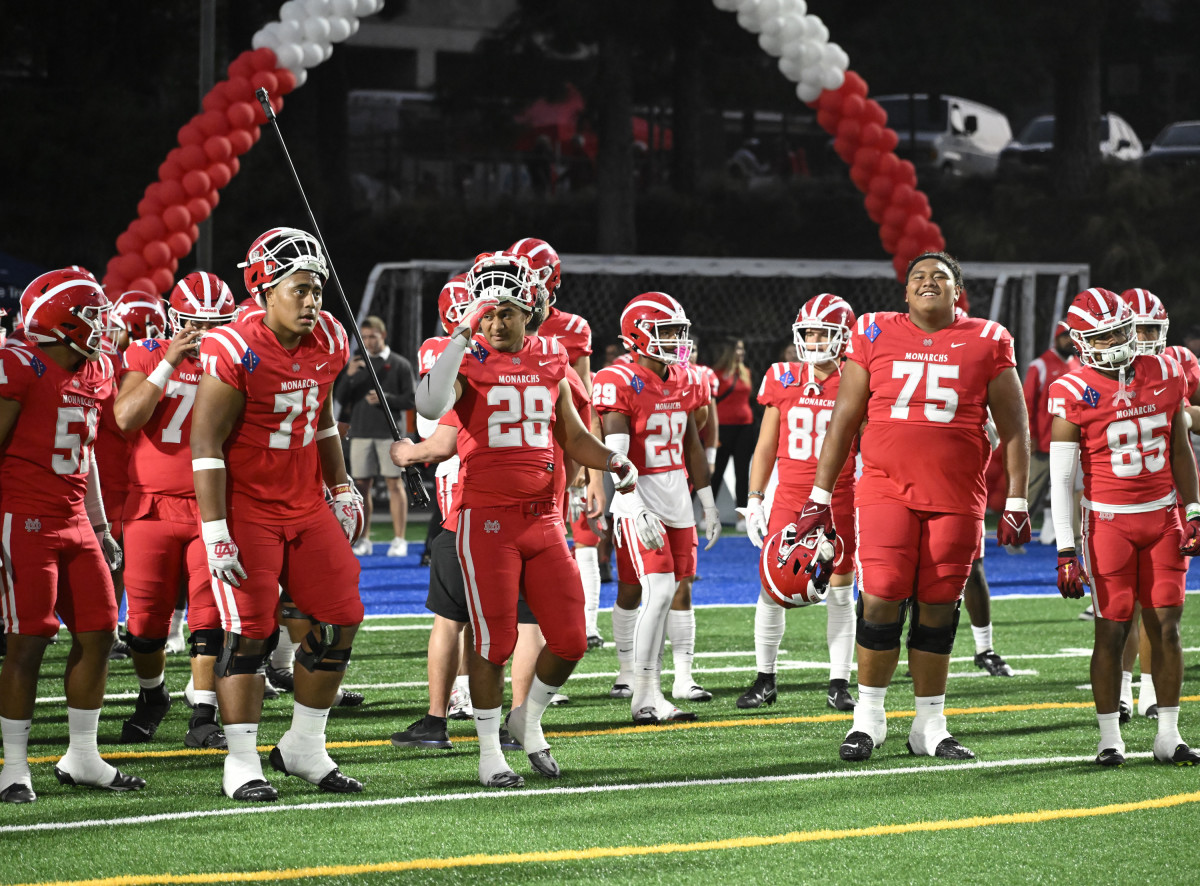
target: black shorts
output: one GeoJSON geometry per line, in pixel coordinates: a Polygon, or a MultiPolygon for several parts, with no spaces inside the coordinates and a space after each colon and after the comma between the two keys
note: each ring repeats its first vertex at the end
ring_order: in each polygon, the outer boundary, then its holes
{"type": "MultiPolygon", "coordinates": [[[[460,623],[469,623],[470,619],[465,594],[465,586],[457,551],[457,536],[454,531],[446,530],[436,535],[430,545],[430,580],[425,609],[449,620],[460,623]]],[[[522,595],[518,600],[517,615],[519,624],[537,624],[536,620],[522,595]]]]}

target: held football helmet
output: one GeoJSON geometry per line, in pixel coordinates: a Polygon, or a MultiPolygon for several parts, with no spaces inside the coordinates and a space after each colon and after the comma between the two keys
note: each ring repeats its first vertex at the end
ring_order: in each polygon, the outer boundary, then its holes
{"type": "Polygon", "coordinates": [[[666,364],[687,364],[691,349],[689,333],[691,324],[679,302],[667,293],[652,291],[635,296],[626,306],[621,315],[620,326],[621,330],[620,339],[628,351],[660,361],[666,364]],[[675,330],[675,337],[666,337],[663,333],[668,330],[675,330]]]}
{"type": "Polygon", "coordinates": [[[329,278],[328,266],[318,241],[311,234],[295,228],[283,227],[272,229],[259,236],[252,244],[247,253],[246,260],[236,267],[244,269],[244,280],[247,291],[261,303],[266,290],[297,271],[310,271],[318,275],[323,283],[329,278]]]}
{"type": "Polygon", "coordinates": [[[170,293],[167,314],[173,334],[179,334],[189,321],[222,324],[233,321],[237,308],[234,297],[228,285],[216,275],[206,271],[194,271],[178,281],[170,293]]]}
{"type": "Polygon", "coordinates": [[[463,319],[466,314],[466,309],[472,300],[469,288],[466,283],[468,273],[461,273],[448,280],[441,290],[438,299],[438,310],[441,321],[442,327],[446,335],[450,335],[463,319]]]}
{"type": "Polygon", "coordinates": [[[27,286],[21,297],[23,323],[26,335],[31,341],[44,344],[65,344],[86,358],[92,358],[98,353],[103,335],[104,315],[110,304],[99,283],[86,273],[69,269],[60,269],[40,275],[27,286]]]}
{"type": "Polygon", "coordinates": [[[840,359],[847,343],[855,320],[854,312],[844,299],[831,293],[822,293],[808,300],[802,307],[792,328],[794,342],[799,359],[803,362],[816,365],[840,359]],[[827,332],[826,342],[805,342],[805,333],[809,328],[827,332]]]}
{"type": "Polygon", "coordinates": [[[126,333],[130,340],[164,338],[169,332],[169,323],[163,300],[157,295],[135,290],[123,293],[112,303],[102,348],[110,353],[116,353],[116,347],[111,351],[106,350],[117,338],[120,332],[126,333]]]}
{"type": "Polygon", "coordinates": [[[1119,370],[1129,365],[1137,354],[1136,340],[1134,332],[1135,316],[1129,305],[1114,292],[1100,288],[1091,288],[1078,294],[1067,311],[1066,322],[1070,329],[1070,335],[1084,365],[1103,370],[1119,370]],[[1105,348],[1095,347],[1092,343],[1096,338],[1116,335],[1116,341],[1105,348]]]}
{"type": "Polygon", "coordinates": [[[763,543],[760,559],[760,578],[762,587],[771,598],[784,608],[796,608],[818,603],[825,599],[833,569],[841,557],[841,540],[834,535],[826,536],[819,527],[801,539],[796,538],[796,526],[793,522],[767,538],[763,543]]]}
{"type": "Polygon", "coordinates": [[[534,272],[538,275],[540,282],[546,293],[548,305],[553,306],[556,300],[556,292],[561,280],[561,263],[559,255],[549,243],[537,238],[524,238],[515,242],[506,251],[511,254],[525,256],[534,272]]]}
{"type": "Polygon", "coordinates": [[[532,315],[538,305],[541,285],[538,277],[525,257],[501,252],[481,254],[476,260],[464,281],[472,302],[481,297],[495,298],[501,303],[511,304],[532,315]]]}
{"type": "Polygon", "coordinates": [[[1131,308],[1135,316],[1135,330],[1139,330],[1143,327],[1150,327],[1157,330],[1157,337],[1147,340],[1136,339],[1137,354],[1156,355],[1165,352],[1169,322],[1167,313],[1160,299],[1147,289],[1135,288],[1123,291],[1120,296],[1131,308]]]}

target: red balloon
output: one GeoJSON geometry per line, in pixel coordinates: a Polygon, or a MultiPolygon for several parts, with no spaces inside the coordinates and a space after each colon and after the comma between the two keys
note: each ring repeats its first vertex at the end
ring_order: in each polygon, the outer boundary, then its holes
{"type": "Polygon", "coordinates": [[[873,122],[882,126],[886,124],[887,120],[887,116],[886,112],[880,104],[872,99],[866,99],[864,103],[864,108],[860,115],[860,119],[863,125],[873,122]]]}
{"type": "Polygon", "coordinates": [[[229,64],[228,71],[228,75],[230,80],[237,78],[248,78],[254,73],[255,69],[252,58],[253,54],[253,50],[246,50],[241,53],[229,64]]]}
{"type": "Polygon", "coordinates": [[[907,261],[919,254],[920,244],[916,238],[903,236],[897,245],[895,254],[897,258],[902,257],[907,261]]]}
{"type": "Polygon", "coordinates": [[[905,236],[910,236],[918,240],[922,239],[926,226],[926,220],[919,216],[910,215],[905,222],[903,226],[903,231],[905,236]]]}
{"type": "Polygon", "coordinates": [[[220,203],[220,194],[215,188],[202,198],[214,209],[220,203]]]}
{"type": "Polygon", "coordinates": [[[278,81],[272,70],[260,70],[250,78],[252,84],[256,90],[259,88],[265,88],[270,96],[273,98],[279,94],[279,86],[278,81]]]}
{"type": "Polygon", "coordinates": [[[861,96],[853,95],[848,95],[843,99],[842,106],[842,113],[844,117],[852,118],[856,119],[862,115],[865,105],[864,101],[861,96]]]}
{"type": "Polygon", "coordinates": [[[224,84],[224,95],[232,102],[256,102],[253,93],[253,89],[248,77],[233,77],[224,84]]]}
{"type": "Polygon", "coordinates": [[[900,238],[900,233],[895,229],[885,226],[880,228],[880,241],[885,251],[890,254],[894,254],[900,238]]]}
{"type": "Polygon", "coordinates": [[[863,126],[860,135],[860,143],[864,146],[874,146],[886,152],[894,149],[895,145],[885,149],[879,144],[883,131],[883,127],[876,123],[871,122],[863,126]]]}
{"type": "Polygon", "coordinates": [[[897,279],[902,282],[906,281],[907,264],[907,260],[897,254],[892,263],[896,273],[897,279]]]}
{"type": "Polygon", "coordinates": [[[207,173],[213,187],[217,189],[223,188],[228,184],[232,177],[232,173],[230,167],[224,163],[214,163],[207,169],[207,173]]]}
{"type": "Polygon", "coordinates": [[[202,100],[202,107],[207,111],[219,111],[223,112],[229,106],[229,102],[228,98],[224,96],[220,90],[213,88],[206,94],[202,100]]]}
{"type": "Polygon", "coordinates": [[[252,144],[256,144],[261,137],[262,131],[260,125],[255,125],[247,130],[251,136],[252,144]]]}
{"type": "Polygon", "coordinates": [[[854,157],[854,168],[861,168],[868,172],[873,172],[876,168],[882,155],[876,148],[870,147],[860,147],[854,157]]]}
{"type": "Polygon", "coordinates": [[[162,183],[163,205],[168,206],[185,202],[187,198],[187,194],[180,180],[171,180],[162,183]]]}
{"type": "Polygon", "coordinates": [[[269,71],[274,70],[278,65],[275,53],[269,47],[263,47],[250,52],[252,67],[257,71],[269,71]]]}
{"type": "Polygon", "coordinates": [[[147,272],[148,267],[140,252],[126,254],[119,256],[117,260],[118,262],[115,269],[118,273],[126,277],[127,279],[143,275],[147,272]]]}
{"type": "Polygon", "coordinates": [[[899,166],[899,158],[893,153],[885,153],[880,156],[876,169],[876,174],[890,179],[893,178],[896,170],[899,166]]]}
{"type": "Polygon", "coordinates": [[[160,214],[164,207],[160,200],[153,197],[144,197],[137,203],[137,209],[139,216],[146,216],[160,214]]]}
{"type": "Polygon", "coordinates": [[[878,195],[885,198],[890,195],[894,187],[894,183],[891,178],[885,175],[876,174],[870,181],[869,189],[869,193],[878,195]]]}
{"type": "Polygon", "coordinates": [[[817,112],[816,120],[819,126],[825,131],[831,134],[836,134],[838,125],[841,118],[839,114],[831,110],[822,109],[817,112]]]}
{"type": "Polygon", "coordinates": [[[908,209],[891,201],[884,214],[882,224],[898,227],[902,227],[910,216],[908,209]]]}
{"type": "Polygon", "coordinates": [[[893,179],[895,183],[890,202],[898,206],[904,207],[908,206],[911,199],[911,194],[913,190],[912,186],[906,183],[893,179]]]}
{"type": "Polygon", "coordinates": [[[866,193],[869,189],[870,182],[873,175],[871,171],[857,165],[851,167],[849,175],[852,181],[860,192],[866,193]]]}
{"type": "Polygon", "coordinates": [[[278,90],[280,95],[286,95],[291,93],[296,87],[296,77],[289,69],[283,68],[279,68],[274,71],[278,84],[278,90]]]}
{"type": "Polygon", "coordinates": [[[843,141],[854,144],[856,151],[860,144],[861,123],[857,119],[850,117],[845,117],[839,122],[837,132],[837,137],[839,141],[843,141]]]}
{"type": "Polygon", "coordinates": [[[180,162],[183,169],[187,171],[206,168],[210,162],[202,147],[198,145],[187,145],[182,150],[180,162]]]}
{"type": "Polygon", "coordinates": [[[199,237],[199,228],[197,224],[193,223],[189,228],[187,232],[189,238],[193,243],[197,241],[199,237]]]}
{"type": "Polygon", "coordinates": [[[118,235],[116,242],[116,246],[119,254],[134,253],[140,253],[141,248],[145,245],[143,240],[139,239],[131,230],[127,230],[118,235]]]}
{"type": "Polygon", "coordinates": [[[891,152],[895,150],[899,140],[897,133],[892,129],[884,127],[881,135],[876,145],[882,152],[891,152]]]}
{"type": "Polygon", "coordinates": [[[154,292],[154,282],[149,276],[140,276],[130,281],[128,291],[133,291],[154,292]]]}
{"type": "Polygon", "coordinates": [[[894,175],[897,183],[905,183],[916,186],[917,178],[915,167],[911,161],[907,160],[901,160],[898,168],[894,175]]]}
{"type": "Polygon", "coordinates": [[[819,96],[816,102],[817,110],[826,110],[840,117],[843,104],[844,95],[838,90],[824,90],[819,96]]]}
{"type": "Polygon", "coordinates": [[[914,190],[914,192],[905,205],[906,205],[910,214],[918,215],[927,219],[931,217],[932,211],[928,198],[924,193],[918,190],[914,190]]]}
{"type": "Polygon", "coordinates": [[[201,114],[197,122],[206,139],[226,134],[231,127],[226,115],[222,110],[201,114]]]}
{"type": "Polygon", "coordinates": [[[150,278],[152,281],[153,287],[150,291],[155,294],[162,294],[170,290],[174,283],[174,270],[164,265],[151,272],[150,278]]]}
{"type": "Polygon", "coordinates": [[[177,180],[182,177],[184,171],[177,161],[173,159],[167,159],[159,166],[158,171],[159,179],[164,181],[171,180],[177,180]]]}
{"type": "Polygon", "coordinates": [[[174,259],[180,259],[187,255],[191,250],[192,246],[192,242],[188,237],[186,232],[178,231],[169,235],[166,242],[174,259]]]}
{"type": "Polygon", "coordinates": [[[126,291],[126,285],[127,281],[124,276],[114,272],[109,272],[104,275],[102,279],[102,287],[106,290],[106,294],[111,291],[114,292],[121,292],[126,291]]]}
{"type": "Polygon", "coordinates": [[[148,266],[152,268],[158,268],[166,265],[171,260],[171,252],[166,243],[162,240],[154,240],[146,245],[142,250],[142,254],[148,266]]]}
{"type": "Polygon", "coordinates": [[[203,143],[205,136],[194,117],[193,120],[186,124],[178,130],[178,141],[181,146],[195,145],[199,145],[203,143]]]}
{"type": "Polygon", "coordinates": [[[240,155],[245,153],[254,145],[254,139],[249,129],[235,129],[229,133],[227,137],[234,155],[240,155]]]}
{"type": "MultiPolygon", "coordinates": [[[[236,176],[240,170],[240,161],[235,155],[228,160],[223,164],[228,167],[230,171],[230,176],[231,178],[236,176]]],[[[210,171],[210,178],[212,174],[210,171]]]]}
{"type": "Polygon", "coordinates": [[[198,197],[191,199],[187,202],[186,207],[191,217],[194,225],[204,222],[211,215],[212,207],[205,199],[198,197]]]}
{"type": "Polygon", "coordinates": [[[843,161],[848,165],[852,164],[853,159],[858,148],[858,143],[838,138],[834,142],[834,150],[843,161]]]}
{"type": "Polygon", "coordinates": [[[140,225],[139,230],[148,245],[153,241],[163,239],[167,232],[166,226],[158,215],[153,215],[149,216],[141,216],[135,224],[140,225]]]}
{"type": "Polygon", "coordinates": [[[882,219],[884,211],[887,206],[887,202],[886,198],[875,194],[868,193],[864,200],[864,205],[868,215],[872,220],[878,224],[882,219]]]}
{"type": "Polygon", "coordinates": [[[254,108],[249,102],[238,102],[229,106],[225,113],[231,125],[235,129],[247,129],[254,124],[254,108]]]}
{"type": "Polygon", "coordinates": [[[846,95],[851,95],[866,96],[868,92],[868,88],[866,83],[861,76],[851,70],[846,70],[844,80],[842,86],[837,90],[846,95]]]}
{"type": "Polygon", "coordinates": [[[205,153],[212,162],[223,162],[233,156],[233,149],[228,138],[222,135],[214,135],[205,141],[204,146],[205,153]]]}
{"type": "Polygon", "coordinates": [[[162,215],[164,223],[170,232],[175,232],[186,231],[191,223],[191,216],[185,206],[176,204],[166,208],[162,215]]]}
{"type": "Polygon", "coordinates": [[[194,197],[202,197],[212,188],[212,184],[206,172],[199,169],[192,169],[183,177],[183,185],[189,196],[194,197]]]}

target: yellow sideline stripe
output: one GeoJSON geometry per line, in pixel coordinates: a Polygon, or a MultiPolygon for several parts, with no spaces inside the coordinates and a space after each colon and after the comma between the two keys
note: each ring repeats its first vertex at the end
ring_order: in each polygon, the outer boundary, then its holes
{"type": "MultiPolygon", "coordinates": [[[[853,720],[853,715],[847,713],[807,716],[768,718],[745,718],[711,721],[698,721],[657,725],[628,726],[605,729],[577,731],[546,731],[546,738],[583,738],[599,736],[657,733],[680,730],[821,723],[853,720]]],[[[1093,702],[1044,702],[961,708],[945,708],[945,715],[991,714],[1049,710],[1092,709],[1093,702]]],[[[202,749],[173,749],[154,751],[130,751],[106,752],[101,755],[107,760],[117,760],[184,757],[196,755],[225,754],[224,750],[202,749]]],[[[327,741],[326,748],[339,749],[390,746],[390,740],[327,741]]],[[[62,754],[29,758],[29,764],[59,762],[62,754]]],[[[456,744],[469,744],[478,741],[475,735],[451,736],[450,741],[456,744]]],[[[890,719],[914,718],[915,711],[904,711],[890,711],[885,715],[890,719]]],[[[1180,702],[1200,701],[1200,695],[1182,696],[1180,702]]],[[[261,752],[268,752],[274,745],[261,745],[256,749],[261,752]]]]}
{"type": "Polygon", "coordinates": [[[356,865],[332,865],[290,869],[182,874],[123,875],[114,877],[67,881],[50,881],[22,886],[150,886],[154,884],[187,884],[293,880],[421,870],[445,869],[513,864],[566,862],[752,848],[856,838],[963,830],[1000,825],[1028,824],[1122,814],[1137,811],[1168,808],[1200,802],[1200,792],[1191,792],[1138,801],[1094,807],[1056,809],[932,821],[920,821],[846,829],[824,829],[765,836],[747,836],[691,843],[668,843],[644,846],[599,847],[498,854],[477,854],[445,858],[427,858],[356,865]]]}

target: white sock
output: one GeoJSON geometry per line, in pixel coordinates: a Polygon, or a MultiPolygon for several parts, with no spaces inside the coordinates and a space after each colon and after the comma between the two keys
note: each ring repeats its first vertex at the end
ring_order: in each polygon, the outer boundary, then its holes
{"type": "Polygon", "coordinates": [[[229,797],[241,786],[251,781],[264,779],[259,755],[257,749],[258,723],[247,723],[245,724],[225,724],[224,729],[228,746],[228,753],[224,763],[223,782],[224,793],[229,797]]]}
{"type": "Polygon", "coordinates": [[[1137,707],[1139,715],[1144,715],[1149,708],[1157,704],[1157,700],[1156,687],[1153,681],[1153,675],[1143,671],[1140,678],[1139,694],[1137,707]]]}
{"type": "Polygon", "coordinates": [[[598,635],[597,619],[601,586],[597,547],[591,546],[581,546],[577,544],[575,548],[575,558],[580,571],[584,595],[585,633],[590,636],[598,635]]]}
{"type": "Polygon", "coordinates": [[[542,730],[541,718],[553,697],[561,687],[549,686],[541,681],[535,674],[525,699],[521,706],[521,715],[524,722],[523,734],[520,738],[527,754],[534,753],[549,747],[542,730]]]}
{"type": "Polygon", "coordinates": [[[217,696],[215,690],[193,690],[193,701],[195,705],[208,705],[213,707],[217,707],[217,696]]]}
{"type": "Polygon", "coordinates": [[[270,665],[277,670],[293,671],[294,666],[294,654],[298,644],[292,642],[289,633],[286,628],[280,627],[279,632],[279,638],[277,646],[270,655],[270,665]]]}
{"type": "Polygon", "coordinates": [[[1122,671],[1120,694],[1120,701],[1125,703],[1131,710],[1133,705],[1132,686],[1132,671],[1122,671]]]}
{"type": "Polygon", "coordinates": [[[983,627],[976,627],[972,624],[971,628],[974,638],[976,654],[981,654],[993,649],[993,631],[992,624],[990,623],[983,627]]]}
{"type": "Polygon", "coordinates": [[[675,582],[673,574],[663,573],[645,575],[642,581],[643,601],[635,627],[634,638],[634,675],[635,681],[632,705],[634,711],[651,702],[646,693],[652,684],[655,691],[659,690],[660,655],[668,616],[675,591],[675,582]]]}
{"type": "Polygon", "coordinates": [[[1121,737],[1119,719],[1119,711],[1105,714],[1097,713],[1097,718],[1100,731],[1100,738],[1098,752],[1113,748],[1123,755],[1125,751],[1125,745],[1121,737]]]}
{"type": "Polygon", "coordinates": [[[827,616],[827,641],[830,659],[830,680],[848,680],[855,648],[856,617],[853,598],[853,585],[847,585],[843,587],[830,587],[826,598],[827,616]]]}
{"type": "Polygon", "coordinates": [[[1160,706],[1155,743],[1156,751],[1161,745],[1167,753],[1173,753],[1176,746],[1183,742],[1178,729],[1179,706],[1165,707],[1160,706]]]}
{"type": "Polygon", "coordinates": [[[110,784],[116,774],[116,769],[102,759],[99,754],[97,735],[100,709],[79,709],[68,706],[69,744],[67,752],[58,764],[61,769],[71,775],[77,782],[93,784],[110,784]]]}
{"type": "Polygon", "coordinates": [[[501,707],[485,709],[475,708],[475,725],[480,749],[479,772],[481,781],[486,784],[491,776],[499,772],[510,771],[500,746],[501,707]]]}
{"type": "Polygon", "coordinates": [[[173,613],[169,631],[168,639],[183,639],[183,628],[185,617],[185,609],[175,609],[173,613]]]}
{"type": "Polygon", "coordinates": [[[858,683],[859,700],[854,710],[853,726],[850,731],[861,731],[871,736],[876,746],[882,745],[887,733],[887,724],[884,704],[888,687],[871,687],[858,683]]]}
{"type": "Polygon", "coordinates": [[[915,697],[915,715],[910,732],[910,742],[917,753],[932,755],[939,743],[950,735],[944,714],[945,694],[935,696],[915,697]]]}
{"type": "Polygon", "coordinates": [[[696,630],[695,613],[693,609],[679,611],[670,609],[667,616],[667,635],[672,644],[672,651],[675,685],[687,688],[694,684],[692,672],[696,630]]]}
{"type": "Polygon", "coordinates": [[[138,675],[137,680],[140,688],[144,690],[151,690],[159,687],[163,685],[165,677],[162,671],[156,677],[144,678],[138,675]]]}
{"type": "Polygon", "coordinates": [[[4,759],[3,768],[0,772],[0,790],[13,784],[20,783],[32,788],[31,773],[28,763],[28,743],[32,719],[18,720],[0,717],[0,733],[2,733],[4,759]]]}
{"type": "Polygon", "coordinates": [[[758,672],[766,674],[775,674],[777,669],[777,656],[786,627],[785,610],[760,590],[760,595],[755,607],[754,632],[756,667],[758,672]]]}
{"type": "Polygon", "coordinates": [[[634,639],[640,608],[629,610],[624,609],[614,604],[612,616],[614,641],[616,648],[619,666],[619,670],[616,682],[631,685],[633,681],[634,653],[634,639]]]}
{"type": "Polygon", "coordinates": [[[281,739],[279,743],[282,749],[297,755],[325,754],[325,732],[330,710],[310,707],[294,701],[292,723],[290,728],[281,739]]]}

